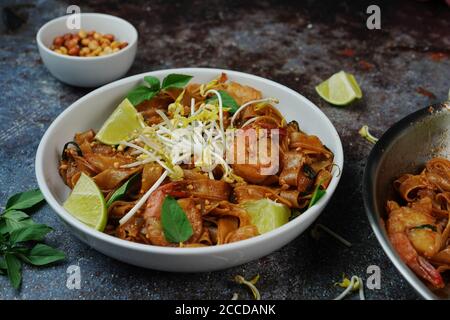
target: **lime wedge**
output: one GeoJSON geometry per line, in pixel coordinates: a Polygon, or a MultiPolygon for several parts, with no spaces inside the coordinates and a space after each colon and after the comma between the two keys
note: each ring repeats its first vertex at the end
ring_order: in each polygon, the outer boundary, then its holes
{"type": "Polygon", "coordinates": [[[257,227],[260,234],[266,233],[283,225],[287,223],[291,214],[291,212],[289,208],[283,204],[277,203],[269,199],[262,199],[260,200],[244,202],[243,206],[251,217],[251,222],[257,227]]]}
{"type": "Polygon", "coordinates": [[[82,173],[73,190],[69,197],[64,204],[64,208],[76,218],[85,224],[97,230],[101,231],[105,228],[107,220],[107,209],[105,200],[101,192],[93,180],[83,173],[82,173]]]}
{"type": "Polygon", "coordinates": [[[116,145],[124,140],[126,141],[132,138],[134,134],[138,132],[144,125],[141,115],[137,111],[128,99],[124,99],[109,117],[96,135],[96,139],[105,144],[112,145],[116,145]]]}
{"type": "Polygon", "coordinates": [[[320,84],[315,88],[317,92],[323,99],[332,104],[340,106],[344,106],[349,104],[355,100],[362,98],[362,92],[356,80],[352,74],[345,73],[344,71],[340,71],[329,78],[320,84]]]}

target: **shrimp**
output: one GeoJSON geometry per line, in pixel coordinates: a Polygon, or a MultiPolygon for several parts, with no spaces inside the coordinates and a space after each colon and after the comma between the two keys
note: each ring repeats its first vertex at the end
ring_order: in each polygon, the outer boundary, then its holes
{"type": "Polygon", "coordinates": [[[434,217],[427,213],[428,210],[423,210],[424,206],[414,208],[408,207],[400,207],[394,202],[389,201],[388,206],[390,210],[389,217],[387,221],[387,230],[390,240],[402,259],[414,272],[437,288],[441,288],[445,285],[439,272],[428,261],[425,257],[430,258],[434,256],[440,249],[442,240],[439,226],[437,225],[434,217]]]}
{"type": "MultiPolygon", "coordinates": [[[[168,194],[175,197],[186,197],[187,193],[180,189],[184,184],[173,182],[162,186],[153,192],[147,201],[146,207],[143,215],[144,223],[144,227],[143,231],[151,244],[162,246],[175,246],[178,244],[171,243],[166,240],[161,223],[161,211],[164,200],[168,194]]],[[[183,199],[179,199],[178,202],[184,211],[193,228],[193,234],[187,242],[189,243],[197,241],[200,237],[203,230],[200,210],[196,207],[193,199],[189,198],[185,198],[183,199]]]]}

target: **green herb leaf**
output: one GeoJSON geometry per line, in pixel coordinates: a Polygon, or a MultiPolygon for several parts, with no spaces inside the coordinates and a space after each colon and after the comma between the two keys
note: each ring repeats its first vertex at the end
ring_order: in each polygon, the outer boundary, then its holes
{"type": "Polygon", "coordinates": [[[192,227],[185,213],[181,207],[178,203],[177,200],[170,196],[166,196],[162,206],[161,219],[162,226],[166,240],[170,242],[179,243],[185,241],[189,239],[193,233],[192,227]]]}
{"type": "Polygon", "coordinates": [[[29,218],[29,215],[21,211],[17,210],[9,210],[11,211],[6,211],[2,216],[3,218],[19,221],[29,218]]]}
{"type": "Polygon", "coordinates": [[[32,224],[16,230],[15,230],[10,233],[10,243],[13,244],[32,240],[36,241],[40,241],[44,239],[45,235],[53,229],[48,226],[43,224],[32,224]]]}
{"type": "Polygon", "coordinates": [[[127,96],[128,99],[135,107],[144,101],[149,100],[154,97],[157,93],[157,91],[153,91],[149,88],[145,86],[139,86],[130,92],[129,92],[127,96]]]}
{"type": "Polygon", "coordinates": [[[194,76],[179,74],[170,74],[164,78],[163,81],[162,85],[162,89],[177,88],[184,88],[184,87],[193,77],[194,76]]]}
{"type": "Polygon", "coordinates": [[[17,289],[19,288],[21,281],[21,263],[19,259],[13,254],[9,253],[5,253],[5,262],[7,267],[7,271],[8,277],[12,286],[17,289]]]}
{"type": "Polygon", "coordinates": [[[139,176],[140,175],[136,174],[133,176],[128,180],[119,188],[113,193],[107,202],[107,207],[109,207],[113,202],[118,200],[122,198],[127,192],[131,186],[132,186],[139,176]]]}
{"type": "Polygon", "coordinates": [[[429,224],[423,224],[425,225],[416,226],[410,229],[429,229],[435,232],[437,232],[437,230],[436,226],[429,224]]]}
{"type": "Polygon", "coordinates": [[[9,232],[10,232],[35,224],[33,220],[29,218],[19,221],[10,219],[6,219],[6,231],[9,232]]]}
{"type": "Polygon", "coordinates": [[[15,210],[7,211],[0,217],[2,221],[0,223],[0,234],[4,234],[30,225],[34,223],[30,217],[25,213],[21,211],[15,210]]]}
{"type": "Polygon", "coordinates": [[[159,91],[160,89],[160,81],[158,78],[151,76],[145,76],[144,79],[144,81],[149,85],[149,89],[152,91],[159,91]]]}
{"type": "Polygon", "coordinates": [[[318,202],[325,194],[326,192],[326,190],[322,189],[321,185],[322,183],[320,182],[316,187],[312,195],[310,202],[308,206],[308,209],[318,202]]]}
{"type": "Polygon", "coordinates": [[[58,261],[65,259],[65,254],[61,251],[44,244],[36,244],[29,252],[25,254],[21,254],[20,257],[26,262],[33,265],[40,266],[49,264],[58,261]]]}
{"type": "Polygon", "coordinates": [[[0,257],[0,275],[6,275],[7,273],[7,267],[6,263],[4,259],[0,257]]]}
{"type": "MultiPolygon", "coordinates": [[[[218,91],[221,97],[223,107],[228,108],[230,113],[233,114],[238,110],[240,106],[238,104],[227,92],[223,90],[218,91]]],[[[214,96],[206,100],[206,103],[218,103],[218,99],[217,95],[214,95],[214,96]]]]}
{"type": "Polygon", "coordinates": [[[16,194],[9,198],[6,205],[6,211],[13,210],[21,210],[30,208],[44,200],[44,197],[39,189],[36,189],[16,194]]]}

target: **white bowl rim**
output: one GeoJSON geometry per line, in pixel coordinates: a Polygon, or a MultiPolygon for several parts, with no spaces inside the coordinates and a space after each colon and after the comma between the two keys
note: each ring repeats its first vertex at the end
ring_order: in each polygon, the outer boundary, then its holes
{"type": "Polygon", "coordinates": [[[295,91],[285,86],[265,78],[242,72],[230,70],[213,68],[176,68],[174,69],[165,69],[142,73],[118,80],[103,86],[78,99],[62,112],[52,123],[46,131],[42,138],[37,150],[35,164],[35,168],[38,185],[44,196],[47,202],[52,208],[66,223],[97,240],[104,241],[120,247],[142,252],[177,255],[198,255],[223,253],[266,242],[284,232],[295,228],[305,220],[307,216],[312,215],[320,210],[320,204],[327,203],[334,193],[342,174],[344,159],[342,144],[339,136],[334,126],[325,114],[314,104],[309,100],[295,91]],[[333,134],[336,138],[337,149],[335,153],[336,164],[340,169],[338,175],[334,175],[329,185],[325,194],[315,205],[308,209],[299,216],[280,227],[261,235],[240,241],[227,244],[205,247],[182,248],[176,247],[166,247],[137,243],[121,239],[96,230],[85,225],[70,214],[59,204],[49,189],[46,182],[43,170],[44,164],[44,148],[54,128],[65,118],[66,114],[91,97],[128,82],[138,80],[148,75],[159,76],[163,74],[176,73],[186,73],[195,75],[196,72],[209,72],[213,76],[223,72],[231,76],[238,76],[265,82],[286,91],[290,94],[295,96],[313,108],[331,129],[333,134]]]}
{"type": "Polygon", "coordinates": [[[107,18],[115,19],[119,20],[123,22],[130,27],[133,34],[133,38],[131,42],[124,48],[118,51],[111,54],[101,56],[89,57],[84,57],[65,55],[60,54],[56,53],[46,46],[41,40],[44,29],[50,25],[61,20],[67,19],[71,15],[66,15],[59,17],[53,19],[47,22],[42,26],[41,26],[36,35],[36,41],[39,47],[43,48],[49,54],[60,58],[75,61],[88,61],[106,59],[116,56],[120,54],[125,54],[138,40],[138,33],[135,27],[131,23],[124,19],[119,17],[107,14],[101,13],[80,13],[81,16],[89,16],[107,18]]]}

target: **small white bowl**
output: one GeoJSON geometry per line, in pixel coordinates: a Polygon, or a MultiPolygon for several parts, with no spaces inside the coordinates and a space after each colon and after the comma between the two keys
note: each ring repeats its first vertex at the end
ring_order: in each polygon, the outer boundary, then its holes
{"type": "Polygon", "coordinates": [[[129,77],[104,86],[79,99],[58,116],[45,133],[38,147],[35,166],[38,184],[46,200],[72,232],[81,240],[102,253],[122,261],[138,266],[160,270],[182,272],[194,272],[218,270],[242,264],[269,254],[283,246],[302,233],[320,214],[331,198],[340,180],[336,170],[325,195],[313,206],[298,217],[277,229],[250,239],[224,245],[196,248],[184,248],[162,247],[129,242],[95,230],[83,224],[66,211],[62,205],[67,198],[70,190],[64,183],[58,172],[58,164],[64,143],[73,139],[74,133],[92,128],[97,130],[131,89],[140,84],[144,76],[151,75],[161,79],[172,72],[195,76],[190,82],[204,83],[214,79],[224,71],[230,80],[249,85],[262,91],[264,96],[278,98],[280,102],[277,106],[288,121],[296,120],[305,132],[316,135],[332,150],[335,156],[334,161],[339,168],[343,169],[343,151],[340,139],[333,125],[323,112],[306,98],[291,89],[272,81],[252,75],[239,72],[219,69],[187,68],[150,72],[129,77]]]}
{"type": "Polygon", "coordinates": [[[78,32],[79,29],[71,30],[67,27],[66,22],[69,15],[57,18],[48,22],[40,28],[36,36],[36,40],[41,58],[51,74],[61,81],[68,84],[81,87],[96,87],[118,79],[124,75],[130,68],[136,55],[138,34],[134,26],[122,19],[111,15],[95,13],[80,13],[81,28],[87,31],[95,30],[95,31],[106,34],[111,33],[120,41],[128,42],[128,46],[113,54],[96,57],[81,57],[64,55],[53,52],[50,48],[55,37],[70,33],[78,32]]]}

